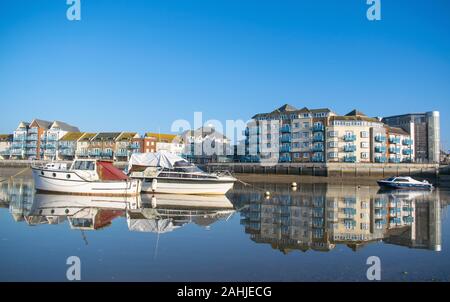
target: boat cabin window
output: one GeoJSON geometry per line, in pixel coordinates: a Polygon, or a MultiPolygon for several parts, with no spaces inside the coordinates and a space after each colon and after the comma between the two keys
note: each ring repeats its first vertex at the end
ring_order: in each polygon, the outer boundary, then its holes
{"type": "Polygon", "coordinates": [[[390,181],[391,182],[395,180],[395,177],[389,177],[391,178],[387,178],[386,181],[390,181]]]}
{"type": "Polygon", "coordinates": [[[409,182],[409,179],[403,178],[396,178],[396,181],[401,182],[409,182]]]}
{"type": "Polygon", "coordinates": [[[93,161],[75,161],[73,165],[73,170],[85,170],[94,171],[95,169],[95,162],[93,161]]]}

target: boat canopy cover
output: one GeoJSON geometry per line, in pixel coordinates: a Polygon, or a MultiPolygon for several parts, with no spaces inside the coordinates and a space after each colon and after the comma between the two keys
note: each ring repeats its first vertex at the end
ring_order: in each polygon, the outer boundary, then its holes
{"type": "Polygon", "coordinates": [[[129,162],[128,171],[131,171],[133,166],[156,167],[172,169],[176,166],[183,162],[188,163],[188,161],[181,157],[172,153],[165,151],[162,151],[154,153],[136,153],[131,155],[129,162]]]}
{"type": "Polygon", "coordinates": [[[97,161],[97,167],[99,178],[102,180],[126,180],[128,179],[127,175],[123,173],[120,169],[114,167],[112,162],[102,161],[97,161]]]}

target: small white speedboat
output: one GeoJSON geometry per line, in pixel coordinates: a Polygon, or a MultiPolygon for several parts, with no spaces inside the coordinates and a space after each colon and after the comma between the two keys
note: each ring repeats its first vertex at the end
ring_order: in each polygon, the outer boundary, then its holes
{"type": "Polygon", "coordinates": [[[397,177],[392,177],[377,181],[378,185],[383,188],[396,189],[420,189],[431,190],[433,189],[433,185],[427,181],[426,180],[422,181],[419,181],[412,178],[408,176],[401,176],[397,177]]]}
{"type": "Polygon", "coordinates": [[[112,162],[106,161],[87,159],[78,159],[73,162],[70,168],[65,167],[62,165],[58,166],[53,163],[40,167],[36,166],[32,167],[33,176],[35,188],[38,192],[49,193],[67,194],[97,196],[131,196],[140,194],[142,187],[141,182],[136,179],[131,179],[120,170],[113,166],[112,162]]]}
{"type": "Polygon", "coordinates": [[[142,191],[149,193],[181,194],[188,195],[223,195],[232,188],[237,179],[227,172],[206,173],[194,165],[185,160],[185,159],[171,153],[162,151],[164,152],[137,154],[132,154],[129,162],[128,171],[130,178],[142,180],[142,191]]]}

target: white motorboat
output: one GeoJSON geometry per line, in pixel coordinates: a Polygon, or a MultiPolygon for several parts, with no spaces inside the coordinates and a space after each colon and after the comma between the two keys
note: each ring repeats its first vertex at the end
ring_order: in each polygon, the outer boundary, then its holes
{"type": "Polygon", "coordinates": [[[64,165],[57,165],[53,163],[40,167],[36,166],[32,167],[35,188],[38,192],[81,195],[100,196],[131,196],[140,194],[142,186],[141,181],[135,179],[131,179],[120,170],[113,166],[112,162],[106,161],[87,159],[78,159],[73,162],[70,168],[64,167],[64,165]]]}
{"type": "Polygon", "coordinates": [[[422,189],[429,190],[433,189],[433,185],[427,181],[426,180],[422,181],[419,181],[412,178],[408,176],[401,176],[397,177],[392,177],[377,181],[378,185],[383,188],[396,189],[422,189]]]}
{"type": "Polygon", "coordinates": [[[155,153],[133,154],[130,159],[128,169],[129,176],[133,179],[137,179],[142,180],[142,192],[153,193],[177,194],[192,195],[190,194],[201,195],[223,195],[232,188],[236,180],[229,172],[206,173],[193,164],[178,156],[168,152],[159,152],[155,153]]]}

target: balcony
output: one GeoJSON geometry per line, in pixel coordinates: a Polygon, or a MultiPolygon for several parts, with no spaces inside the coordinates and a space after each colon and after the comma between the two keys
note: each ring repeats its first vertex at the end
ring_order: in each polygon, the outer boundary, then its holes
{"type": "Polygon", "coordinates": [[[403,145],[407,146],[411,146],[413,144],[413,140],[411,139],[404,139],[403,141],[403,145]]]}
{"type": "Polygon", "coordinates": [[[322,144],[316,144],[312,147],[312,151],[315,152],[324,152],[324,145],[322,144]]]}
{"type": "Polygon", "coordinates": [[[18,135],[13,137],[13,141],[19,141],[21,142],[26,140],[26,136],[22,135],[18,135]]]}
{"type": "Polygon", "coordinates": [[[355,152],[356,150],[356,145],[345,145],[344,148],[344,152],[355,152]]]}
{"type": "Polygon", "coordinates": [[[59,139],[55,136],[48,136],[47,139],[48,142],[54,142],[58,140],[59,139]]]}
{"type": "Polygon", "coordinates": [[[291,132],[291,128],[290,125],[283,125],[280,129],[281,133],[289,133],[291,132]]]}
{"type": "Polygon", "coordinates": [[[138,142],[134,142],[130,144],[129,147],[131,149],[138,149],[140,148],[140,144],[138,142]]]}
{"type": "Polygon", "coordinates": [[[357,160],[356,156],[344,156],[344,162],[349,163],[355,163],[357,160]]]}
{"type": "Polygon", "coordinates": [[[46,150],[45,150],[44,154],[47,155],[55,155],[56,153],[56,149],[48,149],[46,150]]]}
{"type": "Polygon", "coordinates": [[[384,156],[379,156],[375,157],[375,162],[378,163],[385,163],[387,162],[387,158],[384,156]]]}
{"type": "Polygon", "coordinates": [[[36,155],[37,153],[36,149],[29,149],[31,150],[27,150],[26,153],[28,155],[36,155]]]}
{"type": "Polygon", "coordinates": [[[375,152],[378,153],[386,153],[386,149],[387,150],[385,146],[376,146],[375,148],[375,152]]]}
{"type": "Polygon", "coordinates": [[[59,153],[60,155],[67,156],[74,156],[75,154],[75,150],[71,149],[64,149],[65,150],[61,150],[59,153]]]}
{"type": "Polygon", "coordinates": [[[352,134],[346,134],[348,135],[344,135],[343,140],[344,138],[344,141],[348,142],[352,142],[356,140],[356,135],[352,134]]]}
{"type": "Polygon", "coordinates": [[[56,149],[56,146],[52,144],[47,144],[43,147],[45,147],[45,149],[56,149]]]}
{"type": "Polygon", "coordinates": [[[393,154],[400,154],[400,148],[398,147],[391,147],[390,149],[389,147],[389,152],[393,154]]]}
{"type": "Polygon", "coordinates": [[[28,143],[26,144],[26,148],[36,148],[37,147],[37,143],[35,142],[33,143],[28,143]]]}
{"type": "Polygon", "coordinates": [[[112,150],[104,150],[101,152],[101,156],[104,157],[112,157],[113,155],[113,154],[112,150]]]}
{"type": "Polygon", "coordinates": [[[85,157],[89,156],[89,152],[86,150],[78,150],[77,152],[76,150],[76,155],[81,157],[85,157]]]}
{"type": "Polygon", "coordinates": [[[403,152],[402,150],[403,155],[412,155],[412,149],[403,149],[403,152]]]}
{"type": "Polygon", "coordinates": [[[286,135],[281,137],[281,142],[284,143],[291,143],[292,140],[290,135],[286,135]]]}
{"type": "Polygon", "coordinates": [[[390,159],[389,157],[389,162],[392,163],[400,163],[401,161],[402,160],[398,157],[391,157],[390,159]]]}
{"type": "Polygon", "coordinates": [[[118,157],[128,157],[128,151],[126,150],[121,149],[119,150],[114,154],[118,157]]]}
{"type": "Polygon", "coordinates": [[[30,135],[28,136],[27,137],[27,141],[37,141],[38,140],[38,136],[36,135],[30,135]]]}
{"type": "Polygon", "coordinates": [[[322,124],[317,124],[313,126],[313,132],[321,132],[325,131],[325,126],[322,124]]]}
{"type": "Polygon", "coordinates": [[[322,153],[316,153],[318,154],[314,154],[314,155],[311,160],[313,161],[311,162],[324,162],[324,157],[322,153]]]}
{"type": "Polygon", "coordinates": [[[5,150],[0,152],[0,155],[5,156],[9,156],[11,154],[11,150],[7,149],[5,150]]]}
{"type": "Polygon", "coordinates": [[[33,128],[35,127],[31,128],[28,130],[28,134],[37,134],[38,132],[38,128],[33,128]]]}
{"type": "Polygon", "coordinates": [[[313,142],[323,142],[324,140],[324,136],[322,135],[314,135],[313,138],[313,142]]]}
{"type": "Polygon", "coordinates": [[[13,142],[12,144],[12,148],[15,148],[20,149],[25,147],[27,145],[23,143],[13,142]]]}
{"type": "Polygon", "coordinates": [[[375,136],[375,141],[381,143],[387,142],[386,141],[386,137],[384,136],[379,135],[375,136]]]}
{"type": "Polygon", "coordinates": [[[280,148],[280,152],[284,153],[287,152],[291,152],[291,146],[289,145],[284,145],[280,148]]]}
{"type": "Polygon", "coordinates": [[[88,154],[90,155],[88,156],[100,156],[101,154],[100,150],[89,150],[88,154]]]}
{"type": "Polygon", "coordinates": [[[393,144],[399,144],[400,142],[400,137],[390,137],[389,140],[390,143],[393,144]]]}

